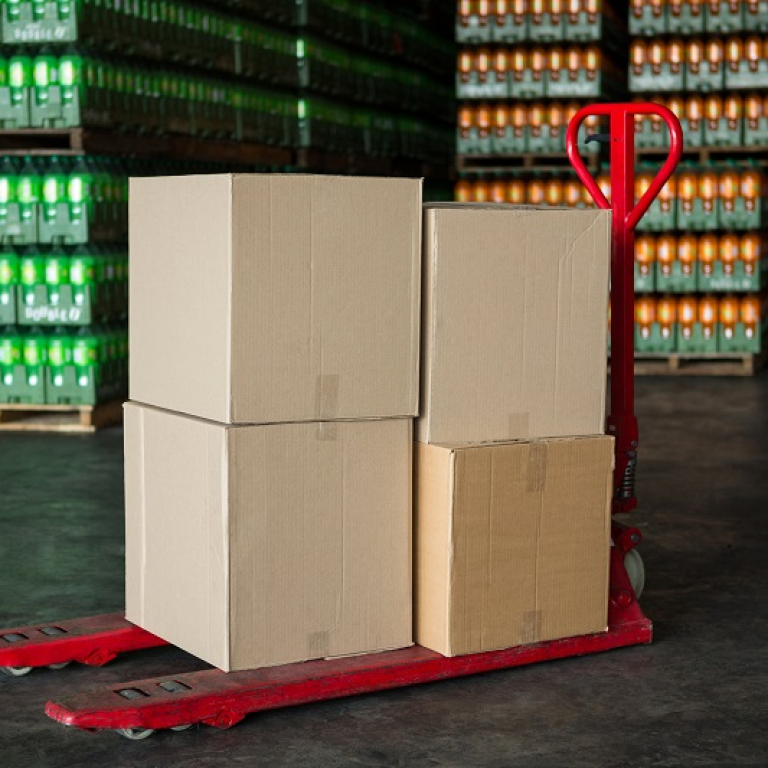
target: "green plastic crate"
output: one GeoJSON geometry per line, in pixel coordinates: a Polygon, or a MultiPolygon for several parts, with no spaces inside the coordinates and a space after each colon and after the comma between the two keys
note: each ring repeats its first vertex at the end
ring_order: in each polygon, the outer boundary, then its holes
{"type": "Polygon", "coordinates": [[[744,3],[739,0],[735,0],[731,3],[726,0],[722,0],[716,7],[717,11],[708,3],[704,6],[705,18],[705,29],[708,34],[730,34],[741,31],[744,27],[744,3]]]}
{"type": "Polygon", "coordinates": [[[670,327],[663,327],[658,322],[654,322],[648,327],[642,327],[636,323],[635,326],[635,351],[642,353],[670,353],[676,350],[677,346],[677,325],[674,324],[670,327]]]}
{"type": "Polygon", "coordinates": [[[713,327],[705,329],[701,322],[696,321],[690,327],[679,323],[677,339],[677,351],[685,353],[713,353],[718,351],[718,346],[719,324],[715,323],[713,327]]]}
{"type": "Polygon", "coordinates": [[[646,64],[639,68],[629,65],[629,90],[636,93],[645,92],[651,93],[668,92],[680,92],[686,90],[686,75],[684,66],[674,67],[668,63],[659,64],[659,72],[654,72],[652,64],[646,64]]]}
{"type": "Polygon", "coordinates": [[[655,278],[656,290],[661,292],[676,293],[694,293],[697,289],[697,276],[695,268],[689,270],[680,261],[674,260],[670,266],[657,261],[655,268],[655,278]]]}
{"type": "Polygon", "coordinates": [[[668,33],[668,18],[664,6],[654,7],[645,3],[642,7],[629,9],[628,26],[629,35],[633,37],[641,36],[650,37],[654,37],[668,33]]]}
{"type": "Polygon", "coordinates": [[[768,0],[754,0],[752,4],[755,12],[750,12],[750,7],[745,8],[744,13],[744,29],[749,32],[768,32],[768,0]]]}
{"type": "Polygon", "coordinates": [[[744,141],[744,119],[730,120],[723,116],[718,119],[713,121],[708,119],[704,121],[704,141],[703,146],[710,147],[733,147],[742,146],[744,141]]]}
{"type": "Polygon", "coordinates": [[[32,60],[27,56],[13,56],[7,59],[0,54],[0,129],[10,130],[29,127],[30,123],[29,97],[30,93],[29,89],[32,81],[32,60]]]}
{"type": "Polygon", "coordinates": [[[744,262],[740,260],[735,263],[731,272],[726,274],[721,260],[717,260],[712,265],[711,271],[706,271],[703,265],[699,263],[697,267],[697,289],[704,292],[726,292],[743,293],[760,292],[763,282],[762,276],[766,265],[762,262],[757,268],[750,272],[747,271],[744,262]]]}
{"type": "Polygon", "coordinates": [[[667,18],[667,32],[670,34],[687,36],[702,35],[705,30],[705,15],[703,6],[693,6],[686,2],[675,6],[668,6],[665,10],[665,14],[667,18]]]}

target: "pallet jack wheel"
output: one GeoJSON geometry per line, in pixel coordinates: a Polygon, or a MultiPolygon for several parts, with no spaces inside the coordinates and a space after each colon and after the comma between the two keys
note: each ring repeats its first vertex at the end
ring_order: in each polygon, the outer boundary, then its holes
{"type": "Polygon", "coordinates": [[[129,729],[116,729],[117,733],[131,740],[142,740],[147,738],[154,734],[156,730],[152,729],[131,728],[129,729]]]}
{"type": "Polygon", "coordinates": [[[191,724],[180,725],[171,727],[170,730],[173,731],[178,732],[185,731],[192,728],[194,724],[189,723],[191,724]]]}
{"type": "Polygon", "coordinates": [[[53,670],[60,670],[68,666],[72,662],[65,662],[61,663],[53,664],[47,666],[48,669],[53,670]]]}
{"type": "Polygon", "coordinates": [[[33,667],[0,667],[0,671],[4,672],[4,673],[13,677],[22,677],[28,675],[31,671],[33,667]]]}
{"type": "Polygon", "coordinates": [[[624,565],[635,595],[636,599],[639,599],[644,589],[645,583],[645,569],[643,561],[637,549],[632,549],[625,554],[624,561],[624,565]]]}

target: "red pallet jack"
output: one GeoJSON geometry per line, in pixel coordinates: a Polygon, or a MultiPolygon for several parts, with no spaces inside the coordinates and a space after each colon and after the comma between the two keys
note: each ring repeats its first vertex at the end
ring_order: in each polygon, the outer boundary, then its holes
{"type": "MultiPolygon", "coordinates": [[[[636,602],[644,581],[644,568],[636,549],[641,537],[639,529],[613,522],[610,564],[609,626],[607,632],[470,655],[448,658],[419,646],[376,654],[300,663],[228,674],[215,669],[109,685],[47,703],[46,715],[63,724],[93,731],[114,730],[131,739],[144,739],[158,729],[183,730],[199,723],[227,729],[253,712],[395,688],[651,642],[652,626],[636,602]]],[[[613,514],[628,513],[637,506],[634,489],[639,431],[634,413],[634,271],[634,228],[679,163],[682,151],[682,129],[671,111],[651,103],[586,106],[575,115],[567,130],[566,145],[572,165],[600,208],[613,209],[611,287],[612,308],[611,347],[611,413],[606,428],[616,439],[613,514]],[[634,115],[656,115],[669,127],[671,151],[658,176],[634,206],[634,115]],[[578,151],[577,136],[582,121],[589,115],[609,117],[610,131],[587,138],[610,143],[612,207],[588,171],[578,151]]],[[[58,623],[0,630],[0,669],[19,677],[38,667],[60,668],[73,661],[98,667],[126,652],[164,645],[165,641],[127,622],[120,613],[58,623]]]]}

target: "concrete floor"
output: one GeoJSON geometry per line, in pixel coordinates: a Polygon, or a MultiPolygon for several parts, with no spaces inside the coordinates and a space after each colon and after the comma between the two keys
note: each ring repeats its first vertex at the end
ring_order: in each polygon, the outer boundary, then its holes
{"type": "MultiPolygon", "coordinates": [[[[0,676],[0,764],[3,768],[100,766],[366,766],[538,767],[768,766],[768,558],[766,554],[768,499],[768,375],[752,380],[653,379],[637,382],[642,448],[638,491],[642,509],[634,519],[646,534],[642,551],[649,575],[643,606],[655,622],[656,642],[652,645],[398,691],[252,716],[228,732],[211,729],[158,734],[144,742],[130,742],[112,733],[91,734],[63,728],[44,717],[43,703],[66,687],[72,693],[99,684],[200,668],[204,665],[179,651],[161,649],[134,654],[97,671],[77,666],[58,672],[40,671],[20,680],[0,676]]],[[[0,436],[0,626],[119,610],[122,605],[123,540],[120,431],[112,430],[94,437],[0,436]]]]}

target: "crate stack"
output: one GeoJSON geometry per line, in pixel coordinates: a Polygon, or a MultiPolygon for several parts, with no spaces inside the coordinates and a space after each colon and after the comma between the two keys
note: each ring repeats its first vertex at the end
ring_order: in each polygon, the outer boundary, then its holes
{"type": "MultiPolygon", "coordinates": [[[[459,47],[455,88],[459,102],[457,136],[458,168],[464,173],[456,186],[456,200],[563,205],[592,205],[568,165],[565,153],[565,130],[570,119],[581,106],[603,100],[623,100],[626,89],[626,8],[595,0],[533,2],[498,0],[460,0],[456,23],[456,36],[459,47]]],[[[587,135],[600,132],[600,121],[585,121],[580,136],[581,151],[596,171],[601,146],[597,143],[584,144],[587,135]]]]}
{"type": "MultiPolygon", "coordinates": [[[[742,355],[747,373],[753,369],[754,356],[762,352],[768,315],[764,295],[766,204],[768,181],[765,171],[768,136],[768,3],[762,2],[633,2],[629,17],[630,45],[629,86],[635,99],[662,102],[680,118],[686,150],[682,164],[638,227],[635,273],[636,305],[636,347],[640,356],[668,356],[675,364],[698,357],[725,361],[742,355]]],[[[662,153],[668,151],[668,133],[661,122],[647,117],[636,122],[636,142],[641,160],[649,167],[637,176],[638,195],[646,188],[662,153]]],[[[717,372],[717,364],[704,370],[717,372]]]]}
{"type": "Polygon", "coordinates": [[[454,50],[444,11],[425,1],[417,11],[401,1],[353,3],[348,0],[300,0],[296,3],[237,0],[221,3],[174,0],[138,3],[104,3],[99,0],[23,0],[0,3],[0,409],[90,408],[125,396],[127,369],[127,177],[262,169],[301,170],[382,175],[401,172],[449,183],[453,149],[451,64],[454,50]]]}

